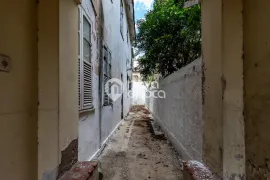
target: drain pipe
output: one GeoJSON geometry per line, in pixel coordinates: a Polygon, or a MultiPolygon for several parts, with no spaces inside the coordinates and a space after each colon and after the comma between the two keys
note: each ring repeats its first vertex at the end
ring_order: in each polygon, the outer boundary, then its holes
{"type": "Polygon", "coordinates": [[[101,149],[102,143],[102,111],[103,105],[102,101],[103,91],[103,29],[104,25],[103,14],[103,8],[102,1],[99,1],[99,14],[98,21],[99,23],[98,28],[99,36],[98,41],[99,45],[98,49],[99,47],[99,145],[101,149]]]}

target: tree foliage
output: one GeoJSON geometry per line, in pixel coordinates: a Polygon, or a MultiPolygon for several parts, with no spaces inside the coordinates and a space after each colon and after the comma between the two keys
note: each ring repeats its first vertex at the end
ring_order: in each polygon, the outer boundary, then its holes
{"type": "Polygon", "coordinates": [[[145,78],[149,78],[154,74],[160,73],[162,76],[166,76],[186,65],[201,55],[201,13],[199,4],[190,8],[183,8],[184,0],[155,0],[153,7],[145,16],[145,18],[137,21],[138,32],[136,41],[138,52],[144,54],[139,59],[141,71],[145,78]]]}

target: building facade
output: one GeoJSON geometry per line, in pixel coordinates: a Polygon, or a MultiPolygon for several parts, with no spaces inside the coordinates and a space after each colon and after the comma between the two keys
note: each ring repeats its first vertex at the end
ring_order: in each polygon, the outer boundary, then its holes
{"type": "Polygon", "coordinates": [[[4,25],[0,32],[0,40],[5,43],[0,45],[0,81],[3,83],[0,90],[0,118],[1,136],[0,140],[4,145],[0,151],[2,155],[3,165],[0,171],[3,179],[19,179],[23,180],[54,179],[62,173],[76,161],[92,160],[113,131],[129,111],[131,101],[127,95],[127,89],[118,100],[114,102],[108,99],[104,90],[104,85],[107,80],[113,78],[122,79],[123,83],[128,85],[132,74],[128,69],[131,65],[132,57],[132,42],[134,38],[134,20],[133,1],[129,0],[47,0],[34,1],[30,0],[16,0],[12,2],[4,1],[0,3],[0,19],[4,25]]]}
{"type": "MultiPolygon", "coordinates": [[[[110,135],[118,125],[123,117],[127,115],[131,104],[131,100],[127,94],[128,91],[132,73],[130,69],[132,62],[132,43],[134,35],[129,32],[134,32],[134,21],[129,19],[131,16],[133,20],[133,15],[129,14],[130,5],[133,14],[133,6],[132,1],[129,2],[116,0],[112,1],[102,1],[99,5],[102,6],[102,12],[100,12],[97,1],[96,5],[92,5],[90,1],[84,0],[79,7],[81,16],[81,28],[84,29],[85,16],[89,17],[89,23],[92,24],[92,36],[91,34],[93,54],[91,61],[93,67],[92,78],[92,99],[88,101],[93,103],[89,107],[85,109],[81,106],[79,129],[79,160],[86,161],[92,158],[103,143],[104,144],[110,135]],[[125,87],[125,90],[122,96],[115,102],[110,101],[105,92],[104,85],[110,78],[116,78],[122,81],[125,87]],[[95,16],[95,13],[103,13],[99,16],[95,16]],[[99,24],[101,33],[98,29],[99,24]],[[101,49],[100,53],[97,49],[101,49]]],[[[80,80],[81,96],[85,92],[81,89],[86,86],[82,84],[84,73],[81,73],[81,82],[80,80]]],[[[85,103],[82,96],[80,100],[81,105],[85,103]]],[[[84,46],[83,41],[84,37],[81,37],[81,46],[84,46]]],[[[84,57],[83,52],[81,52],[81,56],[84,57]]],[[[79,66],[83,66],[83,61],[79,66]]],[[[84,67],[79,70],[83,71],[84,67]]],[[[79,49],[83,51],[83,47],[79,49]]],[[[80,32],[83,34],[84,30],[80,32]]]]}

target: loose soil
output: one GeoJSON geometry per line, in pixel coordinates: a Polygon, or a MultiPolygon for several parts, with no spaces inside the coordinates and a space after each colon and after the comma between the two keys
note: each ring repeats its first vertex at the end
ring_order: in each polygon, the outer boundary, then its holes
{"type": "Polygon", "coordinates": [[[164,138],[156,138],[152,133],[150,127],[150,113],[142,106],[137,106],[132,108],[128,116],[110,141],[102,154],[99,158],[102,164],[102,168],[104,176],[104,180],[150,180],[148,179],[157,180],[182,180],[182,166],[181,159],[168,141],[164,138]]]}

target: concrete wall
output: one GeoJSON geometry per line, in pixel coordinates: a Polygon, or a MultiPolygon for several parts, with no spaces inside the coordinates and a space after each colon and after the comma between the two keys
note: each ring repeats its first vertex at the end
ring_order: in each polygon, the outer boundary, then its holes
{"type": "Polygon", "coordinates": [[[266,0],[256,0],[258,1],[246,0],[244,6],[244,50],[245,54],[244,65],[245,101],[245,114],[246,132],[245,130],[246,138],[247,179],[258,179],[265,180],[270,178],[270,172],[269,168],[270,162],[270,130],[269,132],[270,123],[269,119],[270,113],[269,108],[270,110],[270,73],[269,69],[270,65],[270,19],[269,21],[270,13],[269,9],[270,1],[266,0]]]}
{"type": "Polygon", "coordinates": [[[37,26],[36,16],[37,18],[36,2],[31,0],[17,0],[13,1],[0,1],[0,20],[2,24],[0,31],[0,53],[7,55],[11,58],[12,68],[10,72],[0,72],[0,80],[1,84],[0,93],[0,138],[1,146],[0,150],[1,158],[1,170],[0,168],[1,179],[37,180],[37,174],[37,105],[38,101],[37,90],[37,26]]]}
{"type": "Polygon", "coordinates": [[[150,110],[153,114],[155,118],[159,123],[169,138],[182,155],[184,159],[192,159],[202,161],[203,133],[202,108],[202,59],[198,59],[190,64],[160,81],[160,90],[164,90],[166,93],[166,98],[164,99],[151,98],[146,100],[147,105],[150,110]]]}

